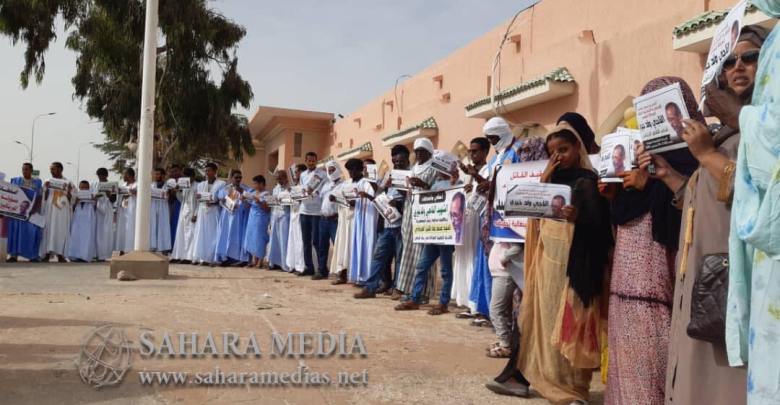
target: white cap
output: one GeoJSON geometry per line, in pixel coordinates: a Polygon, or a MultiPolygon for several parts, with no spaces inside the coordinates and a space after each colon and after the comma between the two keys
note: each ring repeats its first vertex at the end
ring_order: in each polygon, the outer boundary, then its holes
{"type": "Polygon", "coordinates": [[[434,147],[430,139],[426,138],[419,138],[415,140],[413,149],[415,150],[420,149],[424,149],[428,151],[429,153],[433,154],[434,152],[434,147]]]}

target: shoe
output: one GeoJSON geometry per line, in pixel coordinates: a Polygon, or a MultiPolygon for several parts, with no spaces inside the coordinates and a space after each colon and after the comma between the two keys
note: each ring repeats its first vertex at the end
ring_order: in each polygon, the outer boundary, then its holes
{"type": "Polygon", "coordinates": [[[181,263],[181,261],[177,259],[172,259],[168,262],[171,264],[177,264],[181,263]]]}
{"type": "Polygon", "coordinates": [[[335,285],[339,285],[346,284],[347,282],[347,275],[346,270],[343,270],[338,273],[337,279],[330,284],[335,285]]]}
{"type": "Polygon", "coordinates": [[[189,260],[182,260],[178,263],[182,264],[186,264],[188,265],[193,263],[189,260]]]}
{"type": "Polygon", "coordinates": [[[300,277],[306,276],[310,276],[314,274],[315,273],[311,272],[303,271],[305,272],[297,273],[295,274],[300,277]]]}
{"type": "Polygon", "coordinates": [[[66,263],[68,262],[65,257],[61,255],[57,255],[57,262],[60,263],[66,263]]]}
{"type": "Polygon", "coordinates": [[[529,396],[529,387],[522,384],[518,382],[515,382],[510,380],[505,383],[500,383],[495,381],[491,381],[485,384],[485,387],[496,394],[510,396],[514,396],[526,398],[529,396]]]}
{"type": "Polygon", "coordinates": [[[327,279],[328,277],[318,273],[312,276],[311,279],[317,281],[315,280],[320,280],[327,279]]]}
{"type": "Polygon", "coordinates": [[[365,288],[360,292],[355,294],[352,296],[356,299],[362,299],[375,298],[376,296],[377,295],[366,288],[365,288]]]}
{"type": "Polygon", "coordinates": [[[391,295],[391,300],[397,301],[401,299],[403,295],[402,292],[396,289],[394,289],[391,295]]]}
{"type": "Polygon", "coordinates": [[[389,285],[384,283],[382,283],[379,288],[376,292],[376,294],[384,294],[392,289],[393,288],[389,285]]]}
{"type": "Polygon", "coordinates": [[[12,257],[8,258],[6,262],[9,263],[16,263],[18,260],[16,256],[10,256],[12,257]]]}
{"type": "Polygon", "coordinates": [[[410,300],[396,305],[394,309],[397,311],[401,311],[418,310],[420,306],[420,305],[416,303],[410,300]]]}

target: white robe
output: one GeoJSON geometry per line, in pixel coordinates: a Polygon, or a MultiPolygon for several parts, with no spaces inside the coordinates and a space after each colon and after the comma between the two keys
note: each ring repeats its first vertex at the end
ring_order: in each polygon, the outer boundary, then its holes
{"type": "Polygon", "coordinates": [[[210,203],[202,202],[198,202],[197,219],[193,241],[193,262],[210,263],[215,263],[215,254],[217,242],[217,235],[220,212],[220,208],[215,193],[227,184],[223,180],[216,179],[211,185],[208,181],[204,181],[197,184],[196,193],[211,193],[212,198],[210,203]]]}
{"type": "Polygon", "coordinates": [[[177,198],[181,203],[179,218],[176,230],[176,234],[175,241],[171,255],[171,259],[178,260],[193,260],[194,250],[194,237],[196,228],[196,224],[192,222],[192,217],[197,213],[198,205],[196,192],[197,184],[193,182],[190,189],[181,190],[177,192],[177,198]]]}
{"type": "Polygon", "coordinates": [[[66,255],[69,260],[79,260],[87,262],[91,262],[95,257],[96,253],[96,205],[95,201],[80,202],[76,200],[74,213],[72,219],[70,233],[66,255]]]}
{"type": "Polygon", "coordinates": [[[167,194],[168,188],[164,181],[160,187],[155,183],[151,184],[152,189],[160,189],[165,191],[164,198],[152,198],[150,208],[150,251],[165,252],[171,250],[171,219],[168,199],[167,194]]]}
{"type": "MultiPolygon", "coordinates": [[[[114,246],[114,212],[113,205],[107,195],[103,195],[96,198],[96,228],[95,232],[96,248],[96,258],[101,261],[106,260],[111,257],[114,246]]],[[[92,184],[92,193],[98,193],[98,181],[92,184]]]]}
{"type": "MultiPolygon", "coordinates": [[[[351,236],[354,220],[354,208],[340,205],[337,231],[334,244],[333,251],[329,268],[335,272],[343,270],[349,270],[350,266],[351,250],[351,244],[352,240],[351,236]]],[[[341,188],[352,184],[352,180],[349,179],[342,183],[341,188]]]]}
{"type": "MultiPolygon", "coordinates": [[[[61,191],[49,190],[47,198],[43,203],[43,214],[45,218],[45,224],[42,241],[40,247],[40,255],[44,256],[48,254],[65,255],[70,232],[70,227],[72,215],[72,201],[67,197],[67,193],[61,191]]],[[[75,193],[75,186],[70,182],[70,186],[75,193]]]]}
{"type": "MultiPolygon", "coordinates": [[[[127,253],[134,250],[135,221],[137,196],[133,194],[118,196],[116,216],[117,216],[117,222],[115,244],[115,250],[127,253]]],[[[124,183],[124,186],[129,188],[132,191],[137,189],[137,183],[124,183]]]]}
{"type": "Polygon", "coordinates": [[[290,211],[290,224],[288,238],[286,262],[287,266],[293,271],[301,272],[305,272],[305,264],[303,254],[302,232],[300,222],[300,202],[294,202],[290,211]]]}
{"type": "MultiPolygon", "coordinates": [[[[472,313],[476,312],[476,304],[469,299],[474,268],[474,257],[476,253],[476,247],[480,232],[480,213],[471,211],[467,208],[465,212],[463,225],[462,244],[455,247],[453,274],[452,297],[456,302],[458,306],[469,307],[472,313]]],[[[476,189],[477,184],[469,177],[466,184],[472,184],[473,189],[467,199],[468,202],[477,197],[476,189]]],[[[479,172],[480,176],[487,179],[489,174],[486,164],[479,172]]]]}

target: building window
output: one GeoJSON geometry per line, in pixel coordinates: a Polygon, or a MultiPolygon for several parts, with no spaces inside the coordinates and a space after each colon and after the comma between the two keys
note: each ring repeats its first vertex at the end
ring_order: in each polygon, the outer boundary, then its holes
{"type": "Polygon", "coordinates": [[[294,157],[301,157],[302,155],[302,133],[300,133],[296,132],[295,134],[294,132],[294,142],[293,153],[294,157]]]}

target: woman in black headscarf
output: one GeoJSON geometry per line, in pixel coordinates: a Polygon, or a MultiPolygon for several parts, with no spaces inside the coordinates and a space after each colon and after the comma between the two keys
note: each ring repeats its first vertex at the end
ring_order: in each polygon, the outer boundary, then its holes
{"type": "MultiPolygon", "coordinates": [[[[669,332],[672,312],[672,298],[674,290],[674,265],[678,244],[681,210],[671,204],[675,194],[661,181],[649,178],[647,171],[637,169],[621,174],[624,183],[612,202],[612,221],[617,227],[610,291],[608,319],[609,365],[606,399],[605,404],[656,404],[663,403],[669,332]]],[[[680,83],[686,108],[690,117],[703,124],[704,120],[691,89],[685,81],[676,77],[660,77],[649,82],[641,91],[643,95],[675,83],[680,83]]],[[[678,172],[690,175],[698,164],[687,148],[662,153],[666,159],[678,172]]]]}

